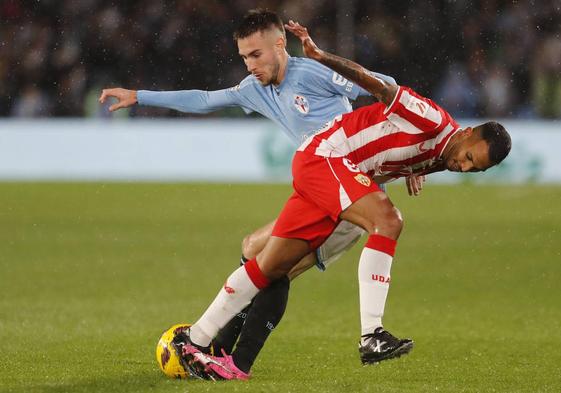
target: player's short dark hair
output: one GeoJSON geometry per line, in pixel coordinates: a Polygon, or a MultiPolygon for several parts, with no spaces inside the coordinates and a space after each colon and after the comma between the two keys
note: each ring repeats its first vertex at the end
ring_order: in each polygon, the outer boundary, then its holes
{"type": "Polygon", "coordinates": [[[276,28],[285,35],[284,25],[280,17],[276,13],[263,9],[252,9],[244,16],[240,24],[234,32],[233,36],[235,43],[239,39],[247,37],[255,33],[267,30],[273,27],[276,28]]]}
{"type": "Polygon", "coordinates": [[[511,149],[511,137],[503,126],[499,122],[490,121],[479,126],[481,138],[486,141],[489,147],[489,153],[488,151],[490,162],[494,165],[500,164],[509,153],[511,149]]]}

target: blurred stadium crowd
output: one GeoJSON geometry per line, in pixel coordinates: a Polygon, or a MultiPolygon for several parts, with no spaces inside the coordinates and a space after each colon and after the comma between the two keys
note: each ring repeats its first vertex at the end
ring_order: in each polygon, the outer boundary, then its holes
{"type": "MultiPolygon", "coordinates": [[[[1,0],[0,5],[0,116],[25,117],[58,116],[110,116],[105,109],[96,104],[101,88],[115,86],[151,90],[218,89],[235,85],[247,74],[231,37],[237,22],[247,10],[258,6],[278,12],[285,20],[294,19],[307,26],[319,46],[331,51],[347,47],[346,54],[368,68],[394,76],[400,84],[409,85],[433,98],[459,117],[481,116],[531,118],[561,118],[561,1],[442,0],[394,1],[351,0],[218,1],[212,0],[134,1],[80,0],[1,0]]],[[[169,110],[136,107],[125,116],[183,116],[169,110]]],[[[301,55],[299,42],[289,36],[289,53],[301,55]]],[[[214,115],[242,115],[241,111],[233,110],[214,115]]]]}

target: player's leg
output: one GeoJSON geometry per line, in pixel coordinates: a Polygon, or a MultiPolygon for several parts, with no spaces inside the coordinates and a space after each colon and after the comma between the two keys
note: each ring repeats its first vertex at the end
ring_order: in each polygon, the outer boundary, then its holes
{"type": "Polygon", "coordinates": [[[375,363],[386,359],[398,357],[412,350],[413,342],[408,339],[398,339],[382,328],[382,318],[389,289],[391,267],[397,240],[402,230],[403,222],[401,215],[385,194],[380,192],[366,195],[354,203],[341,214],[341,218],[353,222],[367,230],[369,236],[360,258],[358,271],[362,336],[359,351],[363,363],[375,363]]]}
{"type": "MultiPolygon", "coordinates": [[[[213,341],[214,353],[221,354],[223,349],[226,353],[231,353],[235,361],[244,372],[248,373],[255,360],[272,330],[276,327],[282,318],[286,309],[288,299],[289,281],[282,278],[258,293],[250,305],[239,313],[222,329],[213,341]]],[[[314,252],[310,253],[300,260],[297,265],[292,268],[288,275],[289,280],[292,280],[315,265],[322,270],[339,258],[343,253],[354,245],[365,231],[361,228],[343,220],[323,245],[314,252]]],[[[242,243],[242,264],[247,262],[246,255],[253,257],[261,252],[272,231],[275,220],[245,237],[242,243]]]]}
{"type": "Polygon", "coordinates": [[[231,353],[234,364],[245,373],[249,374],[254,363],[265,343],[274,329],[276,329],[285,312],[288,300],[288,296],[290,285],[290,280],[286,275],[274,281],[254,298],[250,308],[248,309],[246,319],[234,349],[231,353]]]}
{"type": "Polygon", "coordinates": [[[275,328],[284,313],[288,297],[289,281],[288,276],[291,272],[295,276],[315,265],[316,259],[312,254],[308,253],[310,246],[306,240],[283,238],[272,236],[261,253],[257,257],[258,264],[263,274],[276,280],[257,296],[248,312],[247,318],[235,350],[232,355],[232,363],[238,368],[247,374],[273,328],[275,328]],[[293,250],[301,250],[300,254],[293,250]],[[292,257],[298,255],[298,260],[292,257]],[[262,325],[266,320],[266,326],[262,325]]]}
{"type": "Polygon", "coordinates": [[[272,236],[263,252],[264,258],[250,260],[230,275],[214,300],[199,320],[189,329],[181,349],[184,361],[188,364],[202,364],[217,375],[226,379],[236,378],[243,379],[250,377],[247,373],[237,367],[232,357],[225,355],[221,363],[219,364],[200,359],[200,347],[207,347],[218,332],[233,316],[244,308],[260,290],[266,288],[273,281],[284,277],[297,262],[311,250],[307,241],[296,239],[285,239],[272,236]],[[227,364],[231,367],[223,367],[227,364]]]}
{"type": "MultiPolygon", "coordinates": [[[[249,374],[250,370],[269,336],[278,325],[283,317],[287,304],[290,285],[290,281],[305,271],[316,265],[317,260],[314,253],[310,253],[303,258],[291,270],[287,275],[273,282],[269,286],[258,293],[251,303],[250,307],[246,308],[245,322],[241,328],[239,334],[239,338],[232,353],[225,348],[227,353],[231,353],[234,362],[237,367],[244,372],[249,374]]],[[[222,337],[222,329],[218,337],[222,337]]]]}
{"type": "MultiPolygon", "coordinates": [[[[239,339],[232,353],[225,347],[226,352],[232,354],[233,362],[239,369],[248,374],[256,359],[273,329],[277,327],[284,314],[287,304],[290,281],[315,265],[322,270],[339,258],[343,253],[354,245],[365,231],[361,228],[346,221],[342,221],[321,247],[314,252],[310,253],[300,260],[291,270],[288,274],[288,279],[284,277],[274,282],[268,287],[258,293],[244,314],[245,322],[239,334],[239,339]]],[[[224,330],[230,326],[231,321],[220,333],[217,338],[222,338],[224,330]]]]}
{"type": "MultiPolygon", "coordinates": [[[[400,355],[404,345],[410,348],[413,343],[409,340],[398,340],[381,329],[381,319],[389,287],[389,276],[395,245],[403,224],[399,213],[385,193],[347,157],[330,157],[324,159],[336,179],[335,188],[329,183],[329,192],[322,192],[318,178],[310,171],[302,171],[304,177],[298,183],[295,176],[295,187],[298,191],[298,185],[307,183],[315,186],[305,188],[305,192],[313,192],[312,198],[317,201],[326,211],[335,212],[339,206],[337,218],[351,222],[364,228],[369,234],[366,245],[361,254],[359,265],[359,279],[361,314],[361,325],[365,336],[362,341],[361,359],[367,362],[382,360],[400,355]],[[386,342],[384,348],[369,343],[386,342]],[[370,351],[375,353],[370,360],[370,351]],[[338,200],[332,201],[334,195],[338,200]]],[[[321,171],[321,162],[317,159],[296,154],[294,160],[305,162],[306,166],[321,171]]],[[[328,174],[323,173],[322,179],[329,178],[328,174]]]]}
{"type": "MultiPolygon", "coordinates": [[[[215,353],[220,354],[224,351],[228,353],[232,353],[233,348],[242,330],[248,314],[253,302],[252,302],[229,321],[219,332],[217,336],[213,341],[212,346],[215,353]]],[[[242,242],[242,254],[240,264],[243,265],[249,260],[256,257],[259,252],[261,252],[270,236],[276,220],[274,220],[253,232],[245,237],[242,242]]],[[[270,299],[270,305],[260,299],[259,304],[263,304],[266,313],[273,316],[277,315],[274,320],[278,319],[280,321],[286,307],[286,301],[284,305],[279,303],[278,299],[287,298],[288,287],[286,282],[280,282],[274,284],[272,289],[265,289],[256,296],[258,298],[264,297],[270,299]],[[279,295],[280,290],[284,290],[286,294],[279,295]],[[273,294],[268,295],[269,291],[273,294]]],[[[264,334],[267,334],[268,328],[270,322],[268,319],[261,325],[264,334]]]]}
{"type": "MultiPolygon", "coordinates": [[[[288,299],[289,285],[289,279],[285,277],[274,282],[269,286],[258,293],[252,302],[221,329],[212,344],[215,353],[220,354],[224,351],[232,354],[235,364],[247,374],[272,330],[277,326],[284,314],[288,299]],[[237,341],[236,350],[232,350],[237,341]]],[[[245,237],[242,243],[242,264],[255,257],[261,252],[270,236],[276,220],[274,220],[245,237]]],[[[316,264],[315,253],[308,253],[291,271],[289,275],[291,279],[316,264]]]]}

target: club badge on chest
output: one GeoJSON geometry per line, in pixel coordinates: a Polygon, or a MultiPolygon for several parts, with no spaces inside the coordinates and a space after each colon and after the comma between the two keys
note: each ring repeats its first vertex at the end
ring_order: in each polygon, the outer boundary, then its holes
{"type": "Polygon", "coordinates": [[[305,96],[299,95],[294,95],[293,105],[294,105],[297,110],[301,113],[305,115],[309,113],[309,105],[308,101],[305,96]]]}

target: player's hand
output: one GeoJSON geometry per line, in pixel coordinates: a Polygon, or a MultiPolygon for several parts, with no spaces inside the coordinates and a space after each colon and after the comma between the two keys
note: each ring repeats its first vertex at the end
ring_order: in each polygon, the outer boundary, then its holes
{"type": "Polygon", "coordinates": [[[288,24],[285,24],[285,28],[292,33],[301,40],[303,48],[304,53],[306,57],[318,60],[321,56],[322,52],[313,41],[309,35],[307,29],[301,25],[297,22],[290,20],[288,24]]]}
{"type": "Polygon", "coordinates": [[[409,195],[412,196],[418,196],[420,193],[423,187],[423,183],[424,183],[426,179],[424,175],[416,176],[418,175],[411,175],[406,177],[406,183],[409,195]]]}
{"type": "Polygon", "coordinates": [[[114,111],[122,108],[126,108],[135,105],[137,102],[137,90],[129,90],[121,88],[111,88],[109,89],[103,89],[101,94],[99,98],[99,102],[103,104],[107,98],[116,98],[117,102],[109,107],[109,111],[113,112],[114,111]]]}

